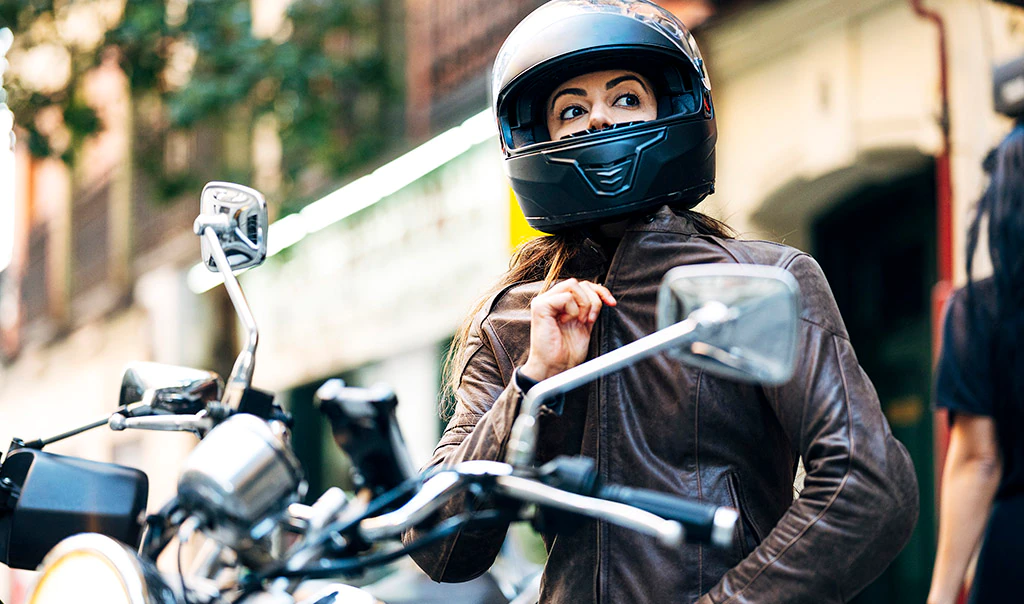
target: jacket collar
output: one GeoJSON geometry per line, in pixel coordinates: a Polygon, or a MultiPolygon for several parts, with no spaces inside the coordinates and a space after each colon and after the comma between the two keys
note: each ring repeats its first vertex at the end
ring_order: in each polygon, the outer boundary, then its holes
{"type": "MultiPolygon", "coordinates": [[[[659,232],[677,233],[687,235],[695,235],[699,233],[696,227],[689,218],[676,214],[669,206],[665,205],[650,213],[636,216],[626,226],[625,233],[659,232]]],[[[587,237],[575,257],[566,266],[568,274],[579,276],[603,275],[611,260],[613,250],[608,250],[598,242],[596,238],[587,237]]]]}
{"type": "Polygon", "coordinates": [[[625,232],[669,232],[688,235],[698,235],[698,230],[691,220],[684,215],[679,215],[667,205],[663,205],[652,213],[640,216],[633,220],[627,228],[625,232]]]}

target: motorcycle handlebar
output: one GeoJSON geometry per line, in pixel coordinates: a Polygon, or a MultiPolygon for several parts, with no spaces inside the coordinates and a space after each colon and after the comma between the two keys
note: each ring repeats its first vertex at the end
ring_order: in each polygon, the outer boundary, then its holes
{"type": "Polygon", "coordinates": [[[464,482],[459,473],[455,471],[443,471],[428,479],[416,494],[402,507],[383,515],[362,520],[359,525],[359,535],[369,543],[399,536],[406,530],[422,522],[441,507],[457,492],[464,482]]]}
{"type": "Polygon", "coordinates": [[[685,531],[683,525],[674,520],[667,520],[652,513],[628,504],[581,495],[562,490],[531,479],[518,476],[502,476],[495,480],[499,492],[514,499],[563,510],[612,523],[638,532],[656,537],[664,546],[673,547],[681,545],[684,541],[685,531]]]}
{"type": "Polygon", "coordinates": [[[137,429],[163,431],[193,432],[202,435],[209,431],[214,425],[213,419],[207,415],[204,410],[194,415],[156,415],[136,417],[126,417],[119,413],[112,414],[107,422],[110,428],[115,431],[120,431],[128,429],[137,429]]]}
{"type": "Polygon", "coordinates": [[[508,498],[554,508],[605,521],[656,537],[665,545],[677,546],[686,541],[702,542],[724,547],[731,545],[739,513],[730,508],[701,504],[661,493],[613,485],[600,488],[594,497],[573,493],[527,477],[514,475],[512,465],[497,462],[475,461],[461,464],[432,476],[410,501],[393,512],[364,520],[358,526],[362,538],[370,542],[396,537],[425,520],[470,484],[490,483],[493,491],[508,498]]]}
{"type": "Polygon", "coordinates": [[[739,518],[738,512],[731,508],[696,502],[659,492],[616,485],[609,485],[598,488],[597,497],[641,509],[666,519],[673,520],[681,524],[686,531],[687,541],[710,544],[719,547],[728,547],[732,545],[736,526],[739,518]]]}

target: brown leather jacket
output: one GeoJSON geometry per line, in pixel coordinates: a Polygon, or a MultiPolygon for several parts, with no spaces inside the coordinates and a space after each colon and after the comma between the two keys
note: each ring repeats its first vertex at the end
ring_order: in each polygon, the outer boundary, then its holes
{"type": "MultiPolygon", "coordinates": [[[[617,298],[618,306],[603,308],[591,338],[590,358],[654,332],[656,291],[663,273],[680,264],[731,262],[781,266],[797,278],[802,294],[799,359],[794,379],[781,387],[761,387],[723,380],[660,355],[622,370],[567,395],[561,417],[548,412],[541,419],[537,454],[541,462],[560,454],[581,454],[594,458],[604,481],[660,491],[739,508],[742,520],[739,537],[732,550],[690,545],[671,550],[645,536],[603,522],[585,521],[544,536],[549,555],[542,584],[542,602],[828,603],[847,601],[882,572],[907,542],[919,512],[916,477],[907,451],[892,435],[872,384],[859,366],[827,281],[813,258],[797,250],[770,242],[731,240],[698,234],[692,223],[666,208],[631,224],[609,263],[594,245],[573,261],[572,276],[601,280],[617,298]],[[793,476],[802,455],[807,474],[801,495],[794,501],[793,476]]],[[[512,381],[513,369],[525,362],[529,346],[530,300],[541,291],[539,282],[516,285],[496,295],[474,320],[455,411],[428,466],[478,459],[502,460],[522,395],[512,381]]],[[[436,581],[459,582],[478,576],[490,566],[501,544],[505,530],[464,531],[413,558],[436,581]]],[[[447,517],[460,512],[462,500],[450,503],[440,514],[447,517]]]]}

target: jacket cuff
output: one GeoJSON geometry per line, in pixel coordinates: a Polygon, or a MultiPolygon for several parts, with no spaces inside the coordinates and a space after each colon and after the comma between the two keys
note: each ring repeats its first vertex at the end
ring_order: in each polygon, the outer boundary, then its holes
{"type": "MultiPolygon", "coordinates": [[[[514,370],[512,382],[517,390],[524,396],[528,391],[540,382],[529,377],[522,372],[520,366],[514,370]]],[[[564,395],[557,395],[543,406],[557,415],[561,415],[563,410],[564,395]]]]}
{"type": "Polygon", "coordinates": [[[513,382],[518,390],[525,395],[532,387],[537,385],[539,381],[527,376],[522,372],[520,367],[516,367],[514,371],[513,382]]]}

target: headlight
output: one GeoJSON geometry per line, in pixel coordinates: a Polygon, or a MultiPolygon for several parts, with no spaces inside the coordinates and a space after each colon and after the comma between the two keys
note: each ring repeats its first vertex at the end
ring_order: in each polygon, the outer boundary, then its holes
{"type": "Polygon", "coordinates": [[[173,604],[175,600],[172,592],[163,582],[153,567],[140,559],[136,553],[117,541],[102,535],[86,533],[70,537],[57,544],[43,560],[38,581],[29,599],[29,604],[59,604],[85,601],[109,604],[173,604]]]}

